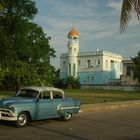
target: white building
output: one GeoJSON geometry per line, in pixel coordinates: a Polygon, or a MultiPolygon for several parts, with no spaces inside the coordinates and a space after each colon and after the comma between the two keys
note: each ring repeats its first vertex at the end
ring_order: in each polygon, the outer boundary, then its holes
{"type": "Polygon", "coordinates": [[[80,35],[78,31],[75,30],[77,29],[72,28],[72,29],[68,34],[68,43],[67,45],[68,49],[67,53],[63,54],[61,54],[60,59],[60,77],[62,78],[66,78],[67,76],[71,76],[78,77],[80,80],[80,84],[84,85],[101,84],[105,84],[117,82],[120,78],[120,75],[122,75],[122,57],[121,55],[105,51],[100,51],[97,49],[96,51],[90,52],[79,52],[79,37],[80,35]]]}

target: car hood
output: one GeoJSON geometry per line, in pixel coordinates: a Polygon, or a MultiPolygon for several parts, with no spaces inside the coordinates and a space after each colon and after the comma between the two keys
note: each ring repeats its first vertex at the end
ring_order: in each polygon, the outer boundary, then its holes
{"type": "Polygon", "coordinates": [[[8,98],[0,100],[0,107],[3,107],[16,104],[23,103],[27,103],[32,102],[36,99],[23,98],[15,97],[11,97],[13,98],[8,98]]]}

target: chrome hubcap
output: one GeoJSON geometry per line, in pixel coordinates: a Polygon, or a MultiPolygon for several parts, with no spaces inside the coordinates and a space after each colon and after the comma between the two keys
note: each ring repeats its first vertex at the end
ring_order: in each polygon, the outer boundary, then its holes
{"type": "Polygon", "coordinates": [[[71,118],[71,114],[66,114],[65,118],[68,120],[71,118]]]}
{"type": "Polygon", "coordinates": [[[18,117],[18,121],[20,125],[24,125],[25,124],[27,120],[25,115],[23,114],[22,114],[18,117]]]}

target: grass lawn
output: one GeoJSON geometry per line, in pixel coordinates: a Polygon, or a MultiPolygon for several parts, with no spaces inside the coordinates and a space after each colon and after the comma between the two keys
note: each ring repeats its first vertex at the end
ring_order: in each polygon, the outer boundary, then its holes
{"type": "Polygon", "coordinates": [[[82,104],[92,104],[96,103],[111,102],[123,101],[134,100],[140,100],[140,92],[136,92],[120,91],[104,90],[90,89],[71,89],[67,90],[69,89],[65,90],[64,90],[67,97],[70,97],[75,98],[80,100],[82,104]]]}
{"type": "MultiPolygon", "coordinates": [[[[117,91],[105,90],[89,89],[64,89],[65,93],[65,96],[68,97],[75,98],[80,100],[82,104],[92,104],[97,103],[110,102],[121,101],[136,100],[140,100],[140,92],[136,92],[117,91]]],[[[16,93],[12,92],[0,92],[0,96],[7,97],[12,96],[16,93]]]]}

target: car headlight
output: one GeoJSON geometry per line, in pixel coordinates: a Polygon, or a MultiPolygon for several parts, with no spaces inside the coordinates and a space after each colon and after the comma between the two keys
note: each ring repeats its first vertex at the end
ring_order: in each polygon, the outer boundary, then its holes
{"type": "Polygon", "coordinates": [[[14,107],[10,105],[9,108],[13,113],[15,110],[15,108],[14,107]]]}

